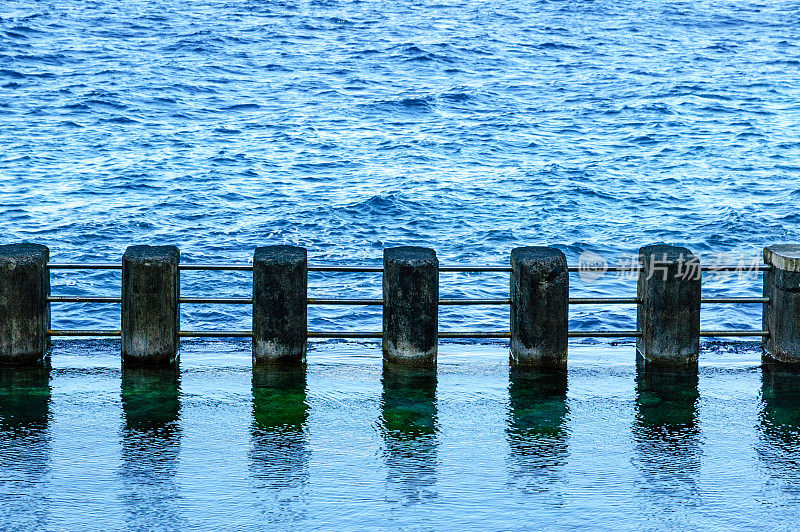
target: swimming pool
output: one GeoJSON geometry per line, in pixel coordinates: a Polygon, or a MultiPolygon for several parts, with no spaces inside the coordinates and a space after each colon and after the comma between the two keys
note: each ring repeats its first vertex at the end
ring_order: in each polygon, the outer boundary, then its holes
{"type": "Polygon", "coordinates": [[[0,526],[49,529],[223,528],[318,529],[461,529],[468,527],[527,529],[789,528],[798,517],[800,438],[800,376],[762,371],[757,343],[705,343],[697,377],[637,375],[632,344],[571,343],[569,375],[563,379],[510,372],[503,345],[442,343],[438,372],[383,372],[379,345],[367,342],[325,342],[312,345],[306,371],[251,371],[248,341],[184,341],[180,370],[120,371],[117,341],[56,341],[50,372],[3,369],[0,384],[0,526]]]}

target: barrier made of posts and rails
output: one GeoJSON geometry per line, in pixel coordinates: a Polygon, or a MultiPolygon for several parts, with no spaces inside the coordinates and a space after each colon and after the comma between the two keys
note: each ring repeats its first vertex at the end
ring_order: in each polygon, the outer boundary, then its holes
{"type": "Polygon", "coordinates": [[[138,366],[177,364],[181,337],[251,337],[254,365],[298,365],[304,363],[308,338],[381,338],[384,358],[389,364],[435,367],[439,338],[492,338],[509,340],[512,366],[566,370],[568,338],[602,337],[635,339],[638,359],[655,367],[697,368],[700,337],[760,337],[768,360],[789,364],[800,364],[800,245],[777,245],[764,248],[764,263],[754,269],[764,273],[762,297],[701,297],[701,272],[741,270],[741,266],[704,265],[686,248],[662,245],[641,247],[636,266],[602,266],[602,272],[637,272],[637,297],[569,297],[569,274],[586,270],[585,266],[569,266],[562,251],[551,247],[523,247],[512,250],[509,265],[440,265],[433,249],[406,246],[384,249],[383,266],[322,265],[308,264],[305,248],[281,245],[256,248],[252,264],[182,264],[177,246],[130,246],[119,263],[50,263],[48,247],[35,244],[0,245],[0,364],[38,364],[46,358],[52,337],[120,337],[123,365],[138,366]],[[382,299],[308,298],[307,272],[382,273],[382,299]],[[324,331],[307,329],[308,305],[382,306],[383,326],[381,331],[324,331]],[[59,330],[50,328],[50,305],[66,303],[121,303],[121,330],[59,330]],[[50,272],[54,270],[122,270],[121,297],[58,296],[50,295],[50,272]],[[500,272],[509,274],[510,298],[472,299],[439,299],[439,274],[445,272],[500,272]],[[193,270],[253,272],[252,297],[181,297],[180,273],[193,270]],[[239,304],[252,306],[251,330],[180,330],[180,304],[239,304]],[[510,329],[495,331],[438,331],[438,307],[452,305],[494,305],[510,307],[510,329]],[[637,330],[569,331],[568,308],[574,305],[634,305],[637,309],[637,330]],[[749,330],[700,330],[700,307],[704,304],[760,304],[763,308],[762,328],[749,330]]]}

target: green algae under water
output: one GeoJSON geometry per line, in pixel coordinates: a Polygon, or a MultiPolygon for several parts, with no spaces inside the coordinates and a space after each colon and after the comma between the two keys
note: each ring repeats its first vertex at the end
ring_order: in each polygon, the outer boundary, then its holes
{"type": "Polygon", "coordinates": [[[154,529],[208,528],[329,529],[586,528],[601,529],[794,528],[800,487],[800,376],[762,369],[756,343],[705,345],[699,375],[689,377],[636,373],[632,345],[571,344],[569,376],[562,378],[510,371],[502,346],[442,344],[438,372],[383,370],[377,344],[334,342],[314,345],[306,371],[251,371],[248,342],[196,341],[184,343],[180,370],[120,370],[116,342],[81,341],[56,343],[50,371],[2,369],[0,381],[0,527],[51,529],[154,529]]]}

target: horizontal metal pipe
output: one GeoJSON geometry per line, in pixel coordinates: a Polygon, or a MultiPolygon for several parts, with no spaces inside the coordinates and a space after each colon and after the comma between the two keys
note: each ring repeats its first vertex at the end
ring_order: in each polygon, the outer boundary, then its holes
{"type": "Polygon", "coordinates": [[[383,273],[383,266],[338,266],[332,265],[328,266],[322,265],[308,265],[308,271],[319,272],[340,272],[363,273],[383,273]]]}
{"type": "Polygon", "coordinates": [[[179,270],[194,271],[252,271],[254,267],[250,264],[217,264],[213,263],[203,264],[184,264],[180,263],[178,267],[179,270]]]}
{"type": "MultiPolygon", "coordinates": [[[[199,263],[197,264],[179,264],[179,269],[189,271],[252,271],[252,264],[235,264],[199,263]]],[[[331,272],[380,273],[384,270],[382,266],[313,265],[308,265],[308,271],[321,272],[331,272]]],[[[441,265],[439,271],[444,272],[510,272],[512,267],[505,265],[441,265]]],[[[117,270],[122,268],[121,263],[50,263],[46,266],[50,269],[117,270]]],[[[605,272],[610,273],[635,272],[641,270],[638,265],[627,266],[611,265],[606,267],[567,266],[568,272],[605,272]]],[[[754,266],[728,265],[701,265],[701,271],[711,272],[752,271],[761,272],[769,270],[769,265],[762,264],[754,266]]]]}
{"type": "Polygon", "coordinates": [[[615,331],[568,331],[568,337],[578,338],[604,337],[609,338],[632,338],[641,336],[641,331],[633,330],[627,330],[615,331]]]}
{"type": "Polygon", "coordinates": [[[252,298],[239,298],[235,297],[225,298],[204,298],[184,297],[179,298],[179,302],[183,304],[252,304],[252,298]]]}
{"type": "MultiPolygon", "coordinates": [[[[350,305],[383,306],[383,299],[340,299],[308,298],[308,304],[313,305],[350,305]]],[[[499,298],[497,299],[439,299],[439,305],[506,305],[510,304],[510,298],[499,298]]]]}
{"type": "MultiPolygon", "coordinates": [[[[121,297],[69,296],[48,296],[48,302],[57,303],[121,303],[121,297]]],[[[313,305],[373,305],[378,306],[383,304],[382,299],[368,299],[308,298],[308,304],[313,305]]],[[[641,304],[641,298],[609,298],[602,297],[598,298],[570,298],[569,303],[574,305],[597,304],[641,304]]],[[[252,298],[240,298],[236,297],[224,298],[204,298],[182,297],[179,303],[192,304],[252,304],[252,298]]],[[[768,297],[723,297],[721,298],[702,298],[700,302],[708,304],[761,304],[770,302],[768,297]]],[[[495,299],[439,299],[439,305],[510,305],[510,298],[499,298],[495,299]]]]}
{"type": "Polygon", "coordinates": [[[720,298],[701,298],[701,303],[712,304],[758,304],[769,303],[769,297],[722,297],[720,298]]]}
{"type": "Polygon", "coordinates": [[[639,304],[642,302],[641,298],[636,297],[626,298],[604,298],[569,298],[569,304],[579,305],[592,304],[639,304]]]}
{"type": "Polygon", "coordinates": [[[499,298],[495,299],[440,299],[438,303],[442,305],[510,305],[510,298],[499,298]]]}
{"type": "Polygon", "coordinates": [[[48,296],[46,301],[53,303],[121,303],[121,297],[104,297],[82,296],[48,296]]]}
{"type": "Polygon", "coordinates": [[[197,331],[187,330],[178,332],[180,337],[252,337],[252,332],[248,330],[218,331],[210,330],[212,331],[197,331]]]}
{"type": "Polygon", "coordinates": [[[374,305],[376,306],[383,305],[383,299],[345,299],[333,298],[329,299],[323,298],[308,298],[307,302],[310,305],[367,305],[365,306],[374,305]]]}
{"type": "Polygon", "coordinates": [[[52,270],[55,269],[67,269],[90,270],[121,270],[122,266],[121,262],[119,263],[48,263],[47,268],[52,270]]]}
{"type": "MultiPolygon", "coordinates": [[[[308,331],[308,338],[382,338],[382,333],[377,331],[308,331]]],[[[441,338],[510,338],[510,332],[506,331],[442,331],[437,335],[441,338]]],[[[642,332],[631,330],[611,330],[609,331],[570,331],[568,336],[577,338],[592,337],[640,337],[642,332]]],[[[198,331],[187,330],[178,332],[181,337],[251,337],[253,332],[246,330],[218,331],[198,331]]],[[[768,336],[768,331],[760,330],[709,330],[700,332],[701,337],[761,337],[768,336]]],[[[121,330],[48,330],[48,336],[92,336],[115,337],[121,336],[121,330]]]]}
{"type": "Polygon", "coordinates": [[[330,331],[308,331],[308,338],[339,338],[362,339],[373,338],[378,339],[383,337],[382,332],[376,331],[348,331],[344,332],[330,331]]]}
{"type": "Polygon", "coordinates": [[[121,337],[121,330],[48,330],[47,334],[51,336],[74,337],[103,336],[102,337],[121,337]]]}
{"type": "Polygon", "coordinates": [[[764,337],[769,336],[769,332],[765,330],[709,330],[705,331],[700,331],[700,337],[764,337]]]}

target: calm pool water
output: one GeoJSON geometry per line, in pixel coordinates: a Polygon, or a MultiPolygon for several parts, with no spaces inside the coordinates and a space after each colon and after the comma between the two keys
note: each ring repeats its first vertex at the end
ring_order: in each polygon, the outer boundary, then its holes
{"type": "Polygon", "coordinates": [[[509,373],[506,350],[500,345],[443,344],[438,372],[383,372],[378,344],[323,343],[311,349],[307,372],[251,372],[247,341],[185,342],[180,371],[120,371],[117,342],[81,341],[57,345],[50,373],[3,369],[0,385],[0,528],[78,529],[205,528],[248,529],[462,529],[469,526],[496,529],[709,529],[752,528],[793,529],[800,515],[800,376],[763,372],[754,344],[705,345],[698,377],[636,375],[632,345],[573,344],[567,380],[509,373]]]}

